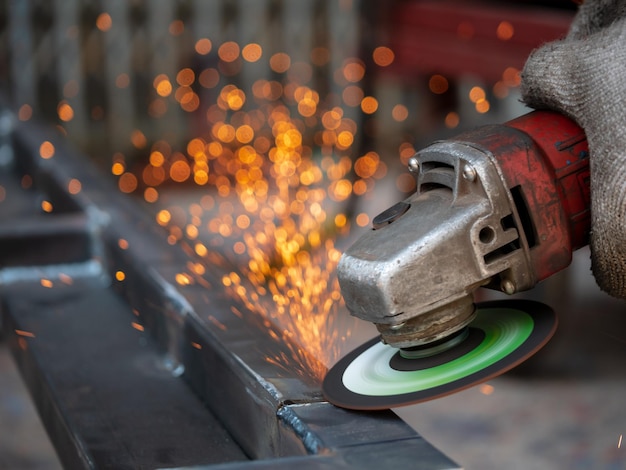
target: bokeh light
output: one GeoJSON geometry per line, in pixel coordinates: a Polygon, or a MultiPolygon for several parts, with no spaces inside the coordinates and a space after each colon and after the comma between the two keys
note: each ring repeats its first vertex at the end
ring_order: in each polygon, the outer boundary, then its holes
{"type": "MultiPolygon", "coordinates": [[[[186,271],[175,275],[177,285],[207,284],[203,276],[212,262],[224,258],[235,268],[221,280],[229,295],[282,328],[285,337],[305,346],[314,356],[332,363],[339,332],[329,320],[342,304],[334,272],[340,255],[339,243],[352,229],[369,227],[371,216],[357,198],[370,198],[382,178],[391,178],[391,187],[404,194],[414,190],[414,178],[404,170],[414,152],[415,135],[427,113],[438,121],[426,129],[454,129],[471,120],[450,105],[458,100],[473,113],[484,114],[519,85],[519,70],[512,66],[504,70],[496,83],[470,83],[471,89],[458,85],[459,78],[444,68],[424,71],[407,82],[396,78],[402,67],[403,54],[374,37],[349,54],[336,44],[321,40],[316,31],[309,51],[296,44],[276,42],[250,32],[243,41],[228,40],[240,33],[224,29],[220,35],[192,25],[183,6],[174,16],[164,19],[160,36],[142,23],[142,36],[132,38],[137,49],[131,59],[120,54],[119,63],[107,64],[97,86],[120,93],[129,112],[146,112],[141,117],[111,114],[112,103],[95,99],[85,108],[78,106],[89,88],[83,80],[67,75],[60,84],[53,110],[60,130],[70,133],[82,116],[102,127],[123,127],[122,137],[112,145],[108,167],[122,193],[135,194],[153,214],[171,244],[183,244],[194,257],[186,271]],[[136,53],[152,40],[162,41],[152,55],[136,53]],[[174,203],[178,190],[188,204],[174,203]],[[378,74],[390,80],[377,83],[378,74]],[[382,128],[386,138],[379,139],[382,128]]],[[[95,18],[98,39],[104,46],[128,20],[102,11],[95,18]]],[[[449,33],[465,43],[476,38],[478,25],[463,20],[449,33]]],[[[502,21],[487,33],[499,41],[510,41],[516,34],[512,22],[502,21]]],[[[32,119],[33,105],[22,102],[18,115],[21,120],[32,119]]],[[[49,141],[40,147],[41,158],[50,159],[56,150],[49,141]]],[[[68,190],[74,195],[84,190],[79,179],[68,179],[68,190]]],[[[67,33],[77,40],[92,41],[77,27],[67,33]]],[[[31,185],[30,176],[21,180],[24,187],[31,185]]]]}

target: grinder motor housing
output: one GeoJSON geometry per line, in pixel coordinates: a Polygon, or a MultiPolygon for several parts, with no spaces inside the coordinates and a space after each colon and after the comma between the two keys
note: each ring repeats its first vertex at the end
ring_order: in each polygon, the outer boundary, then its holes
{"type": "Polygon", "coordinates": [[[570,265],[573,251],[587,244],[590,226],[589,153],[584,132],[571,120],[557,113],[546,111],[535,111],[501,125],[485,126],[450,139],[433,143],[410,159],[409,170],[416,178],[416,192],[375,217],[372,230],[368,231],[343,254],[338,266],[338,276],[345,303],[351,314],[376,324],[384,342],[399,348],[418,346],[445,339],[471,322],[474,317],[473,292],[479,287],[496,289],[510,294],[531,288],[538,282],[570,265]]]}

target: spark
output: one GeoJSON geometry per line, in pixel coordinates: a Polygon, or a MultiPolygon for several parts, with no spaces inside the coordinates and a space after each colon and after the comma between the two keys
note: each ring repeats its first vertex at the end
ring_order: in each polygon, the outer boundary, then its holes
{"type": "Polygon", "coordinates": [[[22,178],[20,182],[23,189],[29,189],[32,185],[33,181],[31,176],[27,174],[25,174],[22,178]]]}
{"type": "Polygon", "coordinates": [[[96,26],[100,31],[105,32],[109,30],[112,26],[112,19],[111,17],[108,13],[104,12],[97,17],[96,22],[96,26]]]}
{"type": "Polygon", "coordinates": [[[123,174],[125,169],[125,168],[122,162],[116,162],[112,165],[111,170],[112,174],[119,176],[123,174]]]}
{"type": "Polygon", "coordinates": [[[506,21],[499,22],[496,32],[497,38],[503,41],[508,41],[513,37],[514,33],[514,26],[510,22],[506,21]]]}
{"type": "Polygon", "coordinates": [[[137,189],[138,183],[137,177],[133,173],[125,172],[120,177],[118,181],[118,185],[121,192],[126,193],[131,193],[137,189]]]}
{"type": "MultiPolygon", "coordinates": [[[[146,202],[158,202],[154,212],[156,222],[167,231],[167,243],[182,245],[194,260],[187,265],[188,271],[173,274],[177,285],[213,285],[213,266],[232,266],[222,271],[221,286],[234,300],[231,313],[242,318],[251,314],[258,315],[276,340],[288,344],[290,355],[267,358],[270,363],[324,375],[325,365],[336,361],[352,324],[344,312],[335,270],[340,257],[339,241],[355,226],[364,227],[371,223],[368,213],[351,214],[352,199],[370,193],[387,173],[387,165],[375,152],[359,150],[362,131],[351,116],[363,112],[372,120],[380,107],[378,98],[366,94],[361,84],[369,66],[357,57],[347,58],[331,72],[339,91],[325,96],[311,85],[315,67],[330,68],[330,51],[322,46],[311,50],[310,63],[300,62],[285,52],[268,53],[259,44],[217,43],[203,37],[192,46],[198,56],[214,55],[210,67],[182,68],[173,74],[157,73],[152,82],[153,99],[148,111],[153,118],[162,117],[167,106],[179,106],[184,112],[198,111],[200,126],[187,142],[169,143],[163,140],[148,143],[148,137],[136,129],[130,135],[133,146],[148,157],[143,168],[116,152],[111,167],[121,192],[140,193],[146,202]],[[158,192],[161,185],[181,185],[206,188],[201,199],[183,207],[170,206],[158,192]],[[274,74],[271,79],[260,78],[246,87],[234,76],[244,68],[263,59],[274,74]]],[[[371,50],[376,68],[393,64],[395,52],[384,45],[371,50]]],[[[431,91],[439,95],[450,88],[445,76],[431,76],[431,91]]],[[[489,110],[484,90],[476,88],[470,98],[479,110],[489,110]]],[[[502,81],[509,88],[518,82],[519,70],[510,68],[504,71],[502,81]]],[[[391,117],[399,123],[409,118],[408,107],[397,104],[391,117]]],[[[399,162],[404,165],[415,149],[407,142],[399,148],[399,162]]],[[[458,126],[458,114],[449,113],[445,123],[450,128],[458,126]]],[[[227,326],[211,316],[208,320],[221,331],[227,326]]],[[[398,187],[408,188],[404,181],[397,180],[398,187]]]]}
{"type": "Polygon", "coordinates": [[[67,274],[63,273],[59,273],[59,278],[61,282],[67,285],[71,285],[73,284],[73,280],[71,276],[67,274]]]}
{"type": "Polygon", "coordinates": [[[53,206],[51,202],[46,200],[45,200],[41,202],[41,207],[43,211],[49,213],[53,211],[53,206]]]}
{"type": "Polygon", "coordinates": [[[138,331],[143,332],[145,328],[144,327],[144,326],[136,322],[131,322],[131,326],[138,331]]]}
{"type": "Polygon", "coordinates": [[[182,285],[180,286],[185,286],[189,285],[193,283],[193,279],[192,278],[189,274],[185,273],[176,273],[175,277],[177,284],[182,285]]]}
{"type": "Polygon", "coordinates": [[[451,111],[446,115],[445,119],[445,123],[446,127],[451,129],[455,128],[459,125],[460,119],[458,113],[451,111]]]}
{"type": "Polygon", "coordinates": [[[53,157],[55,152],[55,148],[53,144],[52,143],[48,141],[44,141],[40,146],[39,152],[42,159],[49,159],[53,157]]]}
{"type": "Polygon", "coordinates": [[[57,111],[60,120],[67,122],[72,120],[74,116],[74,111],[70,104],[63,100],[58,104],[57,111]]]}
{"type": "Polygon", "coordinates": [[[18,118],[22,121],[28,121],[32,116],[33,111],[31,106],[28,104],[23,104],[19,109],[18,114],[18,118]]]}
{"type": "Polygon", "coordinates": [[[225,325],[212,315],[209,315],[208,320],[219,329],[223,331],[226,331],[227,329],[226,325],[225,325]]]}
{"type": "Polygon", "coordinates": [[[28,331],[16,329],[14,330],[17,335],[22,337],[35,338],[35,334],[29,331],[28,331]]]}
{"type": "Polygon", "coordinates": [[[444,76],[437,74],[430,76],[429,83],[429,88],[432,93],[437,94],[442,94],[449,90],[449,82],[444,76]]]}
{"type": "Polygon", "coordinates": [[[484,89],[479,86],[476,86],[472,87],[468,94],[469,95],[469,99],[474,103],[476,103],[482,100],[486,100],[486,95],[484,89]]]}
{"type": "Polygon", "coordinates": [[[388,47],[384,46],[380,46],[375,48],[372,55],[375,63],[383,68],[392,64],[395,58],[395,54],[394,54],[393,50],[388,47]]]}
{"type": "Polygon", "coordinates": [[[618,449],[621,448],[623,436],[624,435],[620,434],[618,441],[617,447],[618,449]]]}
{"type": "Polygon", "coordinates": [[[201,38],[196,42],[195,46],[195,50],[198,54],[202,55],[206,55],[211,51],[212,47],[212,42],[207,38],[201,38]]]}
{"type": "Polygon", "coordinates": [[[78,194],[82,190],[82,186],[81,182],[77,179],[73,178],[69,181],[68,186],[68,191],[72,194],[78,194]]]}

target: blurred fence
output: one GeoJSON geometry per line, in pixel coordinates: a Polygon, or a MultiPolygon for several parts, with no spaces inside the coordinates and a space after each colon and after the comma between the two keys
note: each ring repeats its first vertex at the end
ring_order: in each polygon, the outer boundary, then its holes
{"type": "MultiPolygon", "coordinates": [[[[113,153],[121,152],[128,161],[141,152],[136,139],[150,143],[164,139],[174,147],[184,145],[190,136],[200,135],[207,128],[202,112],[218,100],[219,90],[232,83],[252,96],[253,84],[262,79],[305,84],[317,92],[326,110],[340,105],[344,118],[352,120],[360,130],[355,147],[374,147],[367,139],[375,139],[381,158],[391,161],[405,142],[422,145],[446,129],[454,133],[487,120],[504,120],[520,112],[514,92],[519,80],[517,72],[532,48],[565,32],[573,11],[534,5],[528,2],[482,2],[470,5],[462,0],[431,1],[317,0],[5,0],[0,2],[0,92],[8,96],[22,119],[36,118],[54,122],[86,153],[109,162],[113,153]],[[387,43],[395,53],[392,67],[373,65],[372,51],[387,43]],[[377,112],[363,113],[358,100],[375,95],[377,112]],[[477,84],[485,95],[480,110],[467,95],[477,84]],[[291,64],[285,69],[271,65],[273,57],[283,54],[291,64]],[[391,80],[379,80],[378,72],[384,68],[390,71],[391,80]],[[256,46],[256,55],[245,56],[246,46],[256,46]],[[348,87],[356,91],[349,103],[344,93],[348,87]],[[192,82],[180,72],[192,70],[192,82]],[[158,89],[160,80],[172,90],[158,89]],[[445,85],[433,88],[433,78],[445,85]],[[351,60],[359,66],[350,70],[351,60]]],[[[405,161],[412,148],[401,152],[405,161]]]]}
{"type": "MultiPolygon", "coordinates": [[[[361,1],[357,0],[130,0],[10,0],[0,3],[0,87],[24,118],[32,116],[60,123],[71,139],[95,156],[113,149],[123,151],[131,147],[131,132],[139,128],[151,138],[165,134],[182,136],[189,123],[189,114],[177,106],[159,107],[154,78],[164,74],[173,83],[182,68],[189,67],[199,73],[207,67],[219,67],[217,53],[220,46],[231,41],[243,48],[247,44],[259,45],[265,58],[279,52],[286,53],[292,62],[312,63],[311,51],[322,51],[329,57],[314,73],[315,86],[332,90],[335,85],[333,74],[347,57],[357,56],[359,52],[360,18],[361,1]]],[[[248,88],[260,77],[273,76],[266,59],[240,67],[235,63],[221,71],[243,88],[248,88]]]]}

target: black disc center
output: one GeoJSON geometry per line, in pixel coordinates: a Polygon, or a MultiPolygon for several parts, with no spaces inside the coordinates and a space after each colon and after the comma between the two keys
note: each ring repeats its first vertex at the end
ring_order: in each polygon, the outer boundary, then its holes
{"type": "Polygon", "coordinates": [[[389,364],[392,369],[400,371],[412,371],[429,369],[452,361],[465,355],[480,345],[486,336],[483,330],[478,328],[468,327],[455,335],[427,345],[413,347],[400,350],[392,357],[389,364]]]}
{"type": "Polygon", "coordinates": [[[400,355],[406,359],[416,359],[430,356],[441,353],[448,349],[450,349],[457,345],[466,339],[469,333],[468,328],[463,328],[450,335],[433,342],[406,348],[400,348],[400,355]]]}

